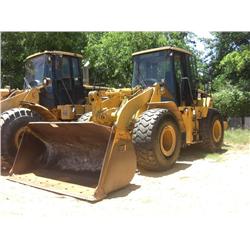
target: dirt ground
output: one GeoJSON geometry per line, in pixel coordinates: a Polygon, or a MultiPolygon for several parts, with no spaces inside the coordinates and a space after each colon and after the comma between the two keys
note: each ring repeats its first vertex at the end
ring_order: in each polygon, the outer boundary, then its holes
{"type": "Polygon", "coordinates": [[[173,169],[162,173],[137,172],[130,185],[122,190],[113,193],[106,199],[100,202],[92,203],[26,186],[6,180],[5,176],[0,176],[0,217],[26,217],[33,216],[42,218],[45,217],[64,217],[70,214],[87,216],[96,215],[104,216],[108,214],[117,215],[145,215],[156,212],[159,215],[177,216],[180,215],[203,215],[207,216],[224,214],[241,215],[248,214],[250,210],[250,146],[237,146],[225,145],[221,155],[211,156],[207,156],[197,147],[190,147],[182,150],[181,156],[173,169]]]}

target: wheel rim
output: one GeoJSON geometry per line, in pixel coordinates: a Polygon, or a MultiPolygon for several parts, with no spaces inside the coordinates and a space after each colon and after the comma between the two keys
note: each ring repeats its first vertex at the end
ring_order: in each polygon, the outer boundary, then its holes
{"type": "Polygon", "coordinates": [[[222,128],[221,124],[219,120],[216,120],[213,125],[213,129],[212,132],[213,136],[213,140],[216,142],[219,142],[221,138],[222,132],[222,128]]]}
{"type": "Polygon", "coordinates": [[[16,133],[14,138],[14,142],[17,149],[20,143],[25,130],[25,127],[23,127],[19,129],[16,133]]]}
{"type": "Polygon", "coordinates": [[[167,157],[171,156],[173,153],[175,149],[176,145],[176,134],[175,130],[172,126],[168,125],[162,130],[162,131],[160,139],[160,145],[162,153],[167,157]]]}

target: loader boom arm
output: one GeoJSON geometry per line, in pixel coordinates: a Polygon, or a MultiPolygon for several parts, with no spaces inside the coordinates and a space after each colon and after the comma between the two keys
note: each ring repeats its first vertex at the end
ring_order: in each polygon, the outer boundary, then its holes
{"type": "Polygon", "coordinates": [[[105,125],[112,126],[114,125],[116,129],[125,132],[129,133],[128,128],[132,118],[137,117],[148,108],[148,103],[160,101],[161,97],[161,90],[159,84],[154,84],[153,86],[145,89],[122,89],[118,91],[110,92],[109,91],[103,95],[95,91],[89,93],[89,99],[91,103],[92,107],[92,121],[105,125]]]}
{"type": "Polygon", "coordinates": [[[117,120],[115,123],[116,128],[120,130],[127,130],[132,117],[136,114],[138,110],[139,110],[149,102],[152,96],[153,92],[153,88],[149,88],[147,89],[138,95],[129,100],[123,105],[121,107],[118,111],[117,114],[117,120]]]}

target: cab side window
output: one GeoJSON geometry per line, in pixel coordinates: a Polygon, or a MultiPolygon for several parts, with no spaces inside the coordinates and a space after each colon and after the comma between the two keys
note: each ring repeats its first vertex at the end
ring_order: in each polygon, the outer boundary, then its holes
{"type": "Polygon", "coordinates": [[[174,57],[174,61],[175,75],[177,84],[180,85],[181,83],[183,74],[182,71],[181,59],[180,55],[177,55],[177,53],[174,57]]]}
{"type": "Polygon", "coordinates": [[[65,56],[62,59],[62,77],[63,83],[64,83],[66,88],[70,91],[72,91],[73,88],[71,75],[70,70],[70,64],[69,57],[65,56]]]}
{"type": "Polygon", "coordinates": [[[191,88],[195,88],[196,82],[197,84],[198,77],[197,73],[196,64],[194,57],[189,57],[190,67],[191,69],[190,70],[191,72],[192,84],[193,87],[191,88]]]}
{"type": "Polygon", "coordinates": [[[63,57],[62,62],[62,77],[63,79],[67,79],[71,78],[70,75],[70,67],[69,58],[67,57],[63,57]]]}

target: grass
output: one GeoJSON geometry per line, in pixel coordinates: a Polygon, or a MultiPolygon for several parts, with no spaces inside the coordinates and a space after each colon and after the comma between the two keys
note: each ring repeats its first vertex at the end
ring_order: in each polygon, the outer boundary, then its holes
{"type": "Polygon", "coordinates": [[[238,144],[245,145],[250,144],[250,130],[245,129],[245,130],[240,129],[237,129],[233,130],[226,130],[224,136],[224,140],[225,144],[238,144]]]}
{"type": "MultiPolygon", "coordinates": [[[[242,148],[246,148],[246,147],[248,144],[250,149],[250,130],[234,129],[236,130],[226,130],[224,136],[224,146],[222,146],[222,151],[225,150],[225,152],[230,149],[235,148],[234,146],[236,145],[236,147],[239,151],[242,148]]],[[[205,159],[208,159],[214,161],[220,162],[224,160],[224,154],[222,153],[210,153],[206,155],[205,159]]]]}

